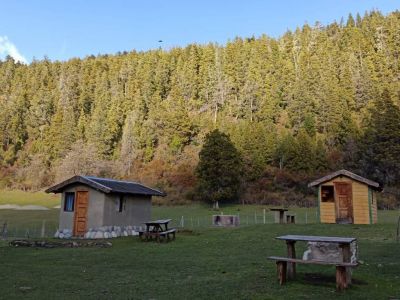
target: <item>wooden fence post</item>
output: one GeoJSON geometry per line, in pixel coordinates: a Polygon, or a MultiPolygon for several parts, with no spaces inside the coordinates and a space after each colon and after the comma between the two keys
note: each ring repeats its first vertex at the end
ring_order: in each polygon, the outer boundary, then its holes
{"type": "Polygon", "coordinates": [[[2,239],[5,240],[7,239],[8,235],[7,221],[5,221],[3,225],[2,232],[2,239]]]}
{"type": "Polygon", "coordinates": [[[46,222],[44,219],[42,222],[41,234],[41,238],[44,238],[45,236],[45,230],[46,222]]]}
{"type": "Polygon", "coordinates": [[[266,209],[263,209],[263,223],[266,224],[266,209]]]}

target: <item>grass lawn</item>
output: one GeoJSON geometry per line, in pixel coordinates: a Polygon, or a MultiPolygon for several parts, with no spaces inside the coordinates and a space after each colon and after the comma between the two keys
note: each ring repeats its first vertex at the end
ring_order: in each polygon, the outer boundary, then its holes
{"type": "Polygon", "coordinates": [[[43,206],[48,208],[52,208],[60,204],[60,199],[59,195],[49,194],[41,191],[39,192],[27,192],[19,190],[0,190],[0,205],[9,204],[14,204],[23,206],[26,205],[34,205],[43,206]]]}
{"type": "MultiPolygon", "coordinates": [[[[176,241],[166,244],[140,242],[136,237],[113,239],[113,247],[105,249],[43,249],[9,248],[6,242],[0,242],[0,299],[30,299],[235,299],[383,299],[400,298],[400,244],[394,241],[396,224],[387,220],[394,220],[398,212],[380,212],[379,220],[386,221],[376,225],[345,225],[305,224],[288,225],[266,224],[252,224],[231,229],[201,226],[177,234],[176,241]],[[276,235],[291,234],[300,234],[341,236],[356,236],[359,241],[359,259],[364,263],[353,272],[354,285],[343,293],[335,293],[335,268],[328,266],[298,265],[298,279],[282,287],[276,281],[275,263],[267,260],[268,255],[285,255],[285,242],[275,240],[276,235]]],[[[182,215],[201,218],[213,213],[201,205],[186,207],[154,207],[153,218],[166,216],[176,218],[182,215]]],[[[27,226],[30,220],[51,217],[56,221],[58,210],[44,211],[0,211],[0,221],[6,213],[17,223],[25,220],[27,226]]],[[[231,206],[223,209],[227,213],[237,211],[252,214],[261,207],[231,206]]],[[[296,248],[299,256],[306,245],[299,243],[296,248]]]]}

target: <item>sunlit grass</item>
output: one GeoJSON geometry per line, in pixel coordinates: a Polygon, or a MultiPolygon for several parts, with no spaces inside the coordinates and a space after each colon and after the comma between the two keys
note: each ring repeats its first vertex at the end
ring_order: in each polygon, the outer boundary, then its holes
{"type": "Polygon", "coordinates": [[[9,204],[22,205],[20,206],[27,205],[36,205],[51,208],[60,204],[60,199],[59,195],[49,194],[42,191],[36,192],[27,192],[19,190],[0,190],[0,205],[9,204]]]}
{"type": "MultiPolygon", "coordinates": [[[[0,282],[0,299],[11,299],[168,299],[372,299],[387,299],[400,296],[399,276],[400,272],[399,243],[395,241],[397,211],[379,211],[379,225],[338,225],[316,224],[316,208],[289,208],[297,216],[298,224],[292,225],[273,224],[273,214],[267,206],[247,205],[224,205],[217,212],[208,205],[196,204],[187,206],[153,206],[152,219],[171,218],[174,226],[179,226],[183,215],[185,231],[177,234],[176,241],[166,244],[140,242],[137,238],[121,238],[112,240],[113,247],[109,249],[17,249],[8,247],[7,241],[0,241],[0,263],[2,276],[0,282]],[[269,255],[285,255],[286,244],[273,238],[285,234],[298,234],[340,236],[353,236],[358,238],[361,266],[354,271],[355,285],[341,294],[335,292],[335,271],[333,267],[300,265],[298,269],[298,278],[281,288],[277,283],[275,264],[266,259],[269,255]],[[216,213],[239,214],[241,221],[240,228],[212,228],[211,216],[216,213]],[[309,282],[310,273],[318,279],[309,282]],[[264,209],[267,224],[264,224],[264,209]]],[[[32,211],[0,210],[0,226],[7,219],[10,235],[24,237],[27,232],[32,236],[38,236],[45,220],[46,233],[51,236],[57,228],[59,209],[51,209],[46,211],[32,211]]],[[[29,200],[31,204],[39,205],[48,201],[59,202],[58,198],[38,193],[29,200]]],[[[18,204],[26,205],[26,193],[9,193],[7,198],[18,204]],[[18,195],[23,195],[23,199],[19,199],[18,195]]],[[[297,253],[300,258],[306,244],[297,243],[297,253]]]]}
{"type": "MultiPolygon", "coordinates": [[[[3,276],[0,282],[1,298],[8,299],[170,299],[368,299],[389,299],[400,295],[399,277],[400,263],[398,256],[399,244],[394,241],[392,231],[394,225],[385,224],[371,225],[324,225],[320,224],[294,225],[263,224],[245,226],[238,228],[201,228],[177,234],[176,241],[165,244],[140,242],[138,238],[123,238],[112,240],[114,247],[107,249],[86,248],[82,249],[51,249],[11,248],[5,243],[0,243],[0,263],[3,276]],[[353,236],[358,237],[360,258],[364,263],[353,272],[355,284],[343,293],[335,293],[335,268],[328,266],[298,265],[298,278],[281,287],[276,280],[275,263],[266,259],[271,255],[285,255],[286,244],[273,238],[288,233],[297,234],[353,236]]],[[[306,246],[300,242],[296,248],[299,257],[306,246]]]]}

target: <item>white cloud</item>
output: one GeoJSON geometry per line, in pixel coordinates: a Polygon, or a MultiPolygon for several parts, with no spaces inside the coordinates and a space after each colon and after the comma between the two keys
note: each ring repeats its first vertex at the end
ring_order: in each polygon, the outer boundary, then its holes
{"type": "Polygon", "coordinates": [[[10,41],[9,40],[7,36],[0,36],[0,57],[2,57],[8,55],[10,56],[16,61],[27,64],[28,63],[26,58],[21,54],[14,44],[10,41]]]}

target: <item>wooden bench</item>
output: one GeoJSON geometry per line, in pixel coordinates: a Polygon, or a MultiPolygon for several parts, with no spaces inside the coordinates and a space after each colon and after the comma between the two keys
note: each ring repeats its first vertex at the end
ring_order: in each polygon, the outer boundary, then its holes
{"type": "Polygon", "coordinates": [[[359,263],[341,262],[333,262],[310,260],[304,260],[300,259],[283,257],[272,256],[267,258],[276,261],[277,266],[277,270],[278,280],[281,285],[285,284],[287,279],[287,263],[311,264],[322,265],[332,265],[336,266],[336,290],[341,291],[348,287],[348,283],[351,283],[351,278],[347,277],[352,275],[350,272],[346,272],[346,268],[353,267],[357,267],[359,263]]]}
{"type": "Polygon", "coordinates": [[[156,241],[160,242],[162,240],[159,238],[163,238],[165,240],[170,241],[172,235],[172,240],[175,240],[176,229],[174,228],[173,228],[166,231],[153,232],[139,231],[139,236],[143,242],[145,240],[147,241],[152,240],[154,237],[156,241]]]}
{"type": "Polygon", "coordinates": [[[172,236],[172,240],[175,240],[176,229],[175,228],[171,228],[173,229],[170,229],[166,231],[161,232],[159,233],[160,237],[162,237],[167,239],[167,241],[170,241],[170,236],[172,236]]]}

